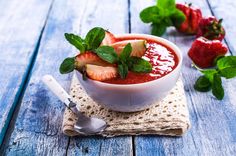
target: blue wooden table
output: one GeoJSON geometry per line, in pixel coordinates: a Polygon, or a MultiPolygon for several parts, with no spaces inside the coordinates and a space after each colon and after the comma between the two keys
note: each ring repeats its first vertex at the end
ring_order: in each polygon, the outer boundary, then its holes
{"type": "MultiPolygon", "coordinates": [[[[99,155],[103,156],[118,155],[122,155],[126,156],[131,155],[145,156],[152,155],[179,155],[183,156],[204,155],[208,156],[213,155],[236,155],[236,79],[222,81],[225,88],[225,98],[221,101],[217,100],[209,93],[200,93],[195,91],[193,87],[194,82],[200,74],[190,66],[191,62],[186,54],[194,38],[193,36],[185,36],[175,31],[174,27],[169,29],[163,37],[173,42],[179,46],[183,52],[184,58],[182,73],[192,126],[190,130],[182,137],[142,136],[127,136],[110,138],[94,137],[68,137],[62,134],[61,127],[64,107],[60,101],[50,92],[45,87],[40,80],[44,74],[52,74],[68,90],[70,85],[71,75],[60,75],[57,68],[65,57],[76,55],[76,50],[65,41],[63,34],[66,32],[72,32],[83,35],[92,27],[99,26],[108,29],[116,34],[119,33],[150,33],[150,26],[142,23],[139,18],[139,13],[143,8],[155,4],[155,0],[50,0],[0,0],[0,142],[1,144],[0,155],[99,155]]],[[[236,17],[235,11],[236,5],[236,1],[230,0],[185,0],[201,7],[203,15],[215,15],[216,17],[224,19],[223,24],[226,30],[227,35],[224,41],[229,48],[229,55],[236,55],[236,29],[235,25],[236,17]]]]}

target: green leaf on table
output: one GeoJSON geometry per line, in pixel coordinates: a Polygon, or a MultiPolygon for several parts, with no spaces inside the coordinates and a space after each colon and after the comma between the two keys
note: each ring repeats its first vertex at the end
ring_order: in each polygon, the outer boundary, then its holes
{"type": "Polygon", "coordinates": [[[166,25],[162,23],[158,24],[152,24],[152,29],[151,33],[152,35],[161,36],[165,33],[166,29],[166,25]]]}
{"type": "Polygon", "coordinates": [[[79,50],[80,50],[81,54],[82,53],[86,50],[86,44],[82,38],[81,37],[71,33],[69,34],[70,33],[65,33],[65,37],[68,42],[74,46],[79,50]]]}
{"type": "Polygon", "coordinates": [[[103,28],[99,27],[94,27],[96,28],[91,29],[87,34],[85,38],[85,41],[87,44],[88,45],[87,50],[93,50],[99,47],[105,36],[105,30],[103,28]]]}
{"type": "Polygon", "coordinates": [[[130,43],[128,43],[124,48],[121,53],[119,57],[122,62],[126,62],[130,56],[130,55],[132,51],[132,47],[130,43]]]}
{"type": "Polygon", "coordinates": [[[157,6],[160,8],[168,9],[171,10],[176,8],[175,1],[176,0],[158,0],[157,2],[157,6]]]}
{"type": "Polygon", "coordinates": [[[228,56],[221,58],[217,61],[217,65],[220,75],[228,79],[231,78],[235,77],[236,75],[236,56],[228,56]]]}
{"type": "Polygon", "coordinates": [[[222,86],[222,83],[221,78],[219,74],[214,74],[214,76],[212,86],[212,92],[213,94],[218,100],[222,100],[224,96],[224,90],[222,86]]]}
{"type": "Polygon", "coordinates": [[[122,64],[118,64],[118,72],[121,78],[123,79],[127,77],[128,73],[128,66],[126,64],[120,63],[122,64]]]}
{"type": "Polygon", "coordinates": [[[118,60],[118,56],[113,47],[107,46],[102,46],[96,49],[95,50],[96,54],[102,59],[105,61],[106,61],[113,64],[114,62],[115,64],[118,60]]]}
{"type": "Polygon", "coordinates": [[[73,57],[68,57],[70,58],[66,58],[62,63],[60,66],[59,70],[61,74],[64,74],[72,72],[75,68],[75,58],[73,57]]]}
{"type": "Polygon", "coordinates": [[[211,83],[208,78],[207,78],[204,76],[200,76],[195,83],[194,88],[196,90],[202,92],[206,92],[210,90],[211,90],[211,83]]]}
{"type": "Polygon", "coordinates": [[[141,73],[148,73],[152,71],[152,65],[147,61],[141,58],[132,56],[132,57],[129,58],[128,66],[131,71],[141,73]]]}
{"type": "Polygon", "coordinates": [[[208,79],[212,84],[213,82],[214,74],[215,74],[219,72],[215,69],[209,69],[205,70],[199,70],[206,76],[204,77],[208,78],[208,79]]]}
{"type": "Polygon", "coordinates": [[[152,23],[150,22],[160,23],[162,19],[161,20],[162,16],[160,14],[160,9],[155,6],[151,6],[151,7],[146,8],[140,12],[140,19],[145,23],[152,23]]]}
{"type": "Polygon", "coordinates": [[[173,24],[175,27],[179,27],[186,19],[186,18],[185,14],[181,11],[177,9],[176,8],[173,14],[171,14],[171,18],[173,22],[173,24]]]}

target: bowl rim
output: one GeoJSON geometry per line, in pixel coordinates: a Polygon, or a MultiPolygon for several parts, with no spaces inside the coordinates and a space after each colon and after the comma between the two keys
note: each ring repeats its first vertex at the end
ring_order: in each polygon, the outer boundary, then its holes
{"type": "Polygon", "coordinates": [[[113,87],[122,88],[127,87],[129,88],[134,87],[138,87],[150,85],[159,81],[161,81],[166,78],[170,76],[177,70],[181,68],[182,64],[183,56],[181,50],[178,48],[179,47],[170,41],[161,37],[159,37],[147,34],[131,33],[129,34],[115,34],[116,39],[117,38],[121,38],[131,36],[129,37],[145,38],[149,38],[153,40],[158,40],[156,41],[160,42],[169,48],[170,48],[174,51],[177,56],[179,60],[178,64],[174,70],[173,70],[169,73],[157,79],[150,81],[142,83],[132,84],[115,84],[107,83],[99,81],[93,80],[89,78],[85,81],[88,81],[93,82],[93,83],[98,85],[102,85],[105,87],[113,87]]]}

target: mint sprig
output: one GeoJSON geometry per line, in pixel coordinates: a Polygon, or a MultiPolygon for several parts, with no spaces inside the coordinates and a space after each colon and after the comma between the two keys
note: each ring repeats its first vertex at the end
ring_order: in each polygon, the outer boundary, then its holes
{"type": "Polygon", "coordinates": [[[80,52],[81,53],[86,52],[84,51],[94,50],[99,47],[105,36],[105,30],[103,28],[99,27],[94,27],[96,28],[91,29],[87,34],[85,38],[86,39],[84,39],[77,35],[70,33],[65,33],[65,37],[68,42],[77,48],[80,52]]]}
{"type": "Polygon", "coordinates": [[[121,78],[125,79],[127,75],[129,70],[134,72],[143,73],[147,73],[152,71],[152,65],[147,61],[141,58],[131,56],[132,48],[132,47],[130,43],[128,43],[124,48],[119,56],[115,52],[113,47],[106,46],[102,46],[95,50],[95,51],[100,58],[110,63],[116,63],[118,66],[118,72],[121,78]]]}
{"type": "Polygon", "coordinates": [[[151,33],[154,35],[161,36],[165,33],[167,27],[171,26],[175,26],[177,27],[181,25],[185,20],[186,18],[183,12],[176,8],[175,0],[158,0],[157,5],[148,7],[141,11],[140,14],[140,19],[145,23],[151,23],[152,29],[151,33]]]}
{"type": "MultiPolygon", "coordinates": [[[[103,40],[105,36],[105,31],[104,29],[99,27],[95,27],[89,31],[84,39],[74,34],[65,33],[65,37],[67,41],[78,49],[82,53],[86,51],[90,51],[95,53],[103,60],[109,63],[113,64],[117,64],[118,70],[118,72],[121,78],[126,78],[129,70],[135,72],[140,72],[144,73],[151,72],[152,70],[152,65],[147,61],[141,58],[135,57],[130,56],[132,51],[132,48],[130,43],[127,44],[122,51],[118,57],[118,55],[115,51],[113,47],[109,46],[100,46],[100,45],[103,40]]],[[[76,62],[75,57],[69,57],[64,60],[60,66],[60,72],[61,74],[65,74],[73,71],[76,67],[76,62]]],[[[84,70],[83,73],[85,73],[84,70]]],[[[83,75],[86,76],[86,74],[83,75]]]]}
{"type": "Polygon", "coordinates": [[[216,64],[217,64],[217,67],[215,69],[211,69],[203,70],[196,67],[200,72],[204,74],[204,75],[199,77],[195,83],[194,86],[195,90],[202,92],[206,92],[212,90],[213,95],[219,100],[222,100],[224,96],[224,89],[222,85],[222,77],[228,79],[236,77],[236,56],[226,56],[219,59],[218,60],[216,64]]]}

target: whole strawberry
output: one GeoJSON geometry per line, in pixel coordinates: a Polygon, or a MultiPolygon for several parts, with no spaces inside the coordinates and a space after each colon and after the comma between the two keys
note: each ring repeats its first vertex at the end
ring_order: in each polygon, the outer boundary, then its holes
{"type": "Polygon", "coordinates": [[[224,39],[225,35],[225,31],[221,23],[222,23],[222,19],[218,20],[213,16],[209,16],[209,17],[202,18],[202,19],[199,24],[198,32],[197,33],[197,37],[203,36],[204,37],[211,40],[218,40],[222,41],[224,39]]]}
{"type": "Polygon", "coordinates": [[[228,50],[225,44],[222,43],[218,40],[209,40],[203,37],[198,37],[193,43],[188,53],[188,55],[192,60],[198,67],[203,68],[213,67],[215,61],[218,57],[223,56],[227,53],[228,50]]]}
{"type": "Polygon", "coordinates": [[[200,9],[196,7],[193,7],[190,2],[190,4],[186,4],[178,3],[176,4],[176,8],[177,8],[183,12],[185,14],[186,18],[184,22],[178,27],[177,28],[178,31],[186,34],[196,34],[197,32],[199,23],[202,18],[202,14],[200,9]]]}

